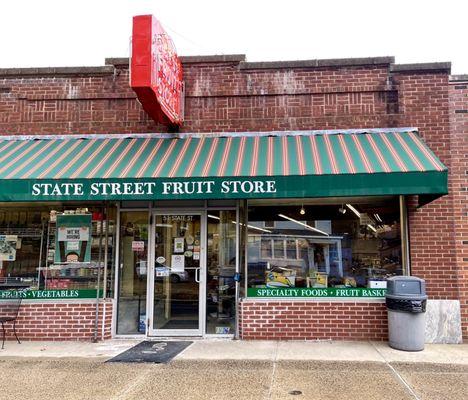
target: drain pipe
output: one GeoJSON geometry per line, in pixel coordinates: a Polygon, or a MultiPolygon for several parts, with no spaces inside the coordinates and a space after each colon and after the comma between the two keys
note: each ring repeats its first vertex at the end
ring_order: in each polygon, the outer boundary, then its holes
{"type": "MultiPolygon", "coordinates": [[[[98,265],[97,270],[97,286],[96,295],[95,312],[95,316],[93,336],[92,342],[95,343],[98,341],[98,329],[99,311],[100,289],[101,266],[102,262],[102,250],[103,228],[103,220],[104,208],[101,208],[100,218],[99,241],[98,265]]],[[[90,239],[92,236],[90,234],[90,239]]],[[[106,218],[107,221],[107,215],[106,218]]],[[[106,228],[107,231],[107,225],[106,228]]]]}

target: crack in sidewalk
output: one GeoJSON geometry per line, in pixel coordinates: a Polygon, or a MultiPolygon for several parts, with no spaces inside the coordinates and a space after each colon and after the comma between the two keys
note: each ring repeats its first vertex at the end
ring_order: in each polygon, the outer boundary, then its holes
{"type": "Polygon", "coordinates": [[[414,398],[416,400],[421,400],[415,392],[410,385],[403,377],[388,361],[382,353],[373,342],[369,342],[375,350],[380,356],[383,360],[386,365],[392,372],[397,379],[414,398]]]}
{"type": "Polygon", "coordinates": [[[153,369],[149,367],[146,371],[137,377],[126,386],[117,396],[112,399],[117,400],[123,400],[128,399],[128,395],[130,395],[132,391],[136,388],[141,384],[146,381],[149,376],[153,371],[153,369]]]}
{"type": "Polygon", "coordinates": [[[273,385],[275,384],[276,368],[277,368],[278,356],[279,343],[277,340],[274,356],[273,358],[272,373],[269,386],[268,391],[266,398],[266,400],[271,400],[272,396],[273,385]]]}

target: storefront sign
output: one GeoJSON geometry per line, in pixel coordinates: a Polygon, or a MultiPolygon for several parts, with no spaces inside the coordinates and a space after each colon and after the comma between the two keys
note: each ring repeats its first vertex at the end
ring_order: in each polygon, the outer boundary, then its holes
{"type": "Polygon", "coordinates": [[[32,179],[10,180],[3,180],[0,192],[0,201],[39,201],[134,200],[216,199],[281,198],[326,197],[428,193],[428,186],[433,187],[434,191],[443,191],[447,184],[446,175],[440,174],[430,185],[422,178],[416,182],[410,172],[400,174],[370,174],[364,179],[358,174],[352,175],[342,174],[261,177],[249,178],[225,178],[221,177],[197,178],[160,178],[90,179],[36,180],[32,179]]]}
{"type": "Polygon", "coordinates": [[[220,182],[213,180],[196,180],[194,181],[154,182],[108,182],[64,183],[35,183],[32,187],[32,196],[48,197],[65,196],[92,198],[94,197],[132,195],[138,196],[153,195],[175,195],[179,196],[197,194],[212,194],[216,192],[220,194],[226,194],[230,193],[237,194],[241,193],[246,194],[276,193],[275,180],[224,180],[220,182]]]}
{"type": "MultiPolygon", "coordinates": [[[[36,300],[70,299],[79,299],[96,298],[96,294],[97,294],[95,289],[81,289],[77,290],[73,289],[64,289],[60,290],[23,290],[19,291],[13,290],[0,290],[0,299],[9,299],[18,298],[36,300]]],[[[102,294],[102,290],[100,290],[99,296],[103,295],[102,294]]]]}
{"type": "Polygon", "coordinates": [[[224,180],[214,179],[212,180],[159,181],[95,182],[89,181],[70,183],[33,183],[30,195],[37,199],[56,199],[60,198],[97,200],[101,199],[136,198],[146,199],[151,198],[157,199],[172,198],[193,198],[194,194],[197,198],[212,197],[222,197],[228,195],[235,197],[245,197],[249,195],[276,194],[276,181],[272,179],[264,180],[224,180]]]}
{"type": "Polygon", "coordinates": [[[144,109],[155,121],[164,124],[181,125],[183,120],[183,94],[182,67],[174,45],[170,37],[165,31],[159,21],[152,14],[133,17],[131,72],[130,82],[144,109]]]}
{"type": "Polygon", "coordinates": [[[364,298],[380,298],[384,297],[386,293],[386,289],[351,288],[248,288],[247,297],[266,298],[347,298],[351,297],[364,298]]]}
{"type": "Polygon", "coordinates": [[[92,218],[91,214],[59,214],[57,217],[57,233],[56,237],[54,263],[59,263],[80,262],[89,263],[91,260],[91,228],[92,218]]]}

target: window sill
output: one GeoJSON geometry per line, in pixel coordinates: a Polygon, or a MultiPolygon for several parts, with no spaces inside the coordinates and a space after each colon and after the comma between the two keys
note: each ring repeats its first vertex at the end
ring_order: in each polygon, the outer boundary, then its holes
{"type": "Polygon", "coordinates": [[[311,302],[334,303],[341,303],[345,302],[350,303],[385,303],[385,298],[381,297],[318,297],[314,298],[306,297],[270,297],[266,298],[258,297],[245,297],[240,299],[240,301],[253,303],[258,302],[311,302]]]}

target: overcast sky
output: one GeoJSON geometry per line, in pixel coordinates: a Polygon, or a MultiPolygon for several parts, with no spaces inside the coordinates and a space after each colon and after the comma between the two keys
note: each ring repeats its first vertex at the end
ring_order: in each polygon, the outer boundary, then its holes
{"type": "Polygon", "coordinates": [[[394,0],[390,1],[344,0],[233,0],[59,0],[0,0],[0,67],[24,67],[102,65],[105,57],[128,57],[131,32],[131,16],[142,14],[154,14],[161,22],[173,39],[180,55],[221,54],[246,54],[248,61],[385,56],[394,55],[397,63],[452,61],[452,74],[468,73],[468,0],[394,0]]]}

